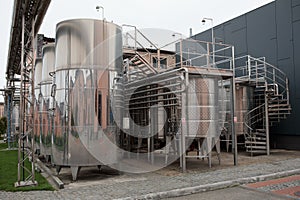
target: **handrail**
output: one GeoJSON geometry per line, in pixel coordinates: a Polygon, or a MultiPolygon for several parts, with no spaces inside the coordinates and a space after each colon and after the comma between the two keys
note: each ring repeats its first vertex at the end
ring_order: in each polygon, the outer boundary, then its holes
{"type": "MultiPolygon", "coordinates": [[[[254,113],[260,110],[261,109],[263,109],[265,105],[265,103],[262,104],[254,108],[248,112],[247,112],[245,116],[246,120],[244,122],[245,126],[250,130],[250,133],[254,130],[253,125],[259,121],[263,119],[257,120],[254,122],[251,121],[260,115],[261,114],[257,114],[253,115],[252,113],[254,113]]],[[[246,134],[250,135],[249,132],[245,130],[246,132],[246,134]]]]}
{"type": "Polygon", "coordinates": [[[158,47],[147,38],[140,30],[136,29],[137,32],[141,34],[144,38],[145,39],[154,47],[156,48],[154,49],[158,49],[158,47]]]}
{"type": "MultiPolygon", "coordinates": [[[[125,24],[123,24],[122,27],[124,26],[125,27],[129,27],[134,28],[134,32],[135,36],[132,36],[131,35],[128,31],[126,34],[127,35],[131,36],[131,37],[135,42],[136,43],[138,43],[142,48],[147,49],[144,47],[138,42],[137,33],[138,33],[150,44],[154,47],[155,47],[156,50],[160,49],[149,39],[138,29],[137,28],[136,26],[125,24]]],[[[135,43],[135,48],[136,48],[136,44],[135,43]]]]}
{"type": "Polygon", "coordinates": [[[147,66],[153,73],[157,74],[158,73],[155,68],[153,68],[149,62],[141,55],[137,52],[136,51],[136,55],[138,55],[138,56],[142,62],[146,65],[147,65],[147,66]]]}
{"type": "Polygon", "coordinates": [[[290,98],[286,96],[290,94],[287,93],[287,88],[288,81],[287,83],[287,78],[284,72],[273,65],[270,64],[265,61],[265,57],[257,58],[255,58],[249,55],[246,55],[235,58],[236,61],[240,61],[245,60],[245,64],[241,66],[235,67],[235,71],[240,73],[236,73],[236,78],[248,78],[249,80],[253,80],[255,79],[257,85],[259,80],[262,78],[269,84],[278,85],[278,93],[282,95],[283,97],[288,98],[290,98]]]}

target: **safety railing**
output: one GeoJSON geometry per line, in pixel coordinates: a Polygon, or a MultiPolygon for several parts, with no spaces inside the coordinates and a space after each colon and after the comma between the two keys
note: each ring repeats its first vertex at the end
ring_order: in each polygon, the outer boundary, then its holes
{"type": "Polygon", "coordinates": [[[254,108],[245,114],[244,129],[244,134],[246,138],[249,137],[251,137],[252,133],[256,127],[257,124],[261,122],[263,122],[265,116],[264,115],[265,104],[262,104],[254,108]]]}
{"type": "Polygon", "coordinates": [[[205,41],[201,41],[192,39],[178,39],[163,46],[159,49],[169,48],[168,47],[175,44],[175,54],[168,57],[174,57],[175,55],[176,60],[173,64],[169,65],[168,64],[168,68],[178,67],[179,66],[208,67],[227,69],[234,69],[234,63],[233,59],[234,55],[234,47],[230,45],[219,43],[213,43],[205,41]]]}
{"type": "Polygon", "coordinates": [[[153,67],[151,65],[147,60],[148,59],[145,58],[150,57],[151,53],[150,48],[147,48],[148,45],[153,49],[157,51],[158,49],[158,47],[147,37],[139,30],[138,30],[136,26],[128,25],[125,24],[121,26],[124,28],[125,27],[133,29],[133,31],[129,31],[124,34],[124,38],[125,44],[123,44],[123,46],[129,48],[133,48],[133,50],[135,50],[137,55],[136,58],[139,58],[149,69],[151,71],[154,73],[157,73],[156,69],[153,67]],[[141,50],[139,54],[136,50],[140,50],[139,49],[143,50],[146,53],[140,53],[142,52],[141,50]]]}
{"type": "Polygon", "coordinates": [[[163,56],[163,59],[171,60],[175,58],[174,62],[168,62],[166,68],[170,68],[187,66],[202,67],[209,67],[227,69],[233,70],[234,66],[234,46],[221,43],[213,43],[205,41],[201,41],[192,39],[177,39],[165,45],[161,45],[155,44],[139,30],[135,26],[127,25],[122,26],[132,29],[124,34],[124,42],[123,46],[131,49],[136,50],[141,49],[146,53],[140,55],[145,58],[153,53],[153,51],[157,53],[155,57],[158,69],[160,69],[161,63],[161,51],[167,49],[174,49],[174,54],[166,55],[163,56]]]}
{"type": "Polygon", "coordinates": [[[289,104],[289,101],[288,78],[283,71],[265,61],[265,58],[256,58],[249,56],[251,55],[248,55],[236,58],[235,59],[235,65],[237,66],[235,69],[235,75],[237,80],[243,80],[255,82],[256,86],[260,86],[264,87],[266,81],[268,87],[266,90],[273,90],[274,94],[281,95],[283,99],[287,99],[289,104]]]}

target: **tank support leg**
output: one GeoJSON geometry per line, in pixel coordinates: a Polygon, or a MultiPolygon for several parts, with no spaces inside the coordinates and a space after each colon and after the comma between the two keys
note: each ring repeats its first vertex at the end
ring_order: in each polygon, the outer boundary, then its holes
{"type": "Polygon", "coordinates": [[[207,142],[207,146],[208,160],[209,168],[211,168],[212,163],[211,159],[212,155],[212,141],[213,141],[211,137],[208,137],[206,138],[207,142]]]}
{"type": "Polygon", "coordinates": [[[71,169],[73,181],[76,181],[77,179],[77,177],[81,167],[77,166],[73,167],[71,167],[71,169]]]}
{"type": "Polygon", "coordinates": [[[62,167],[57,165],[56,164],[56,168],[57,176],[60,172],[62,167]]]}
{"type": "Polygon", "coordinates": [[[217,157],[219,162],[219,166],[221,163],[220,148],[220,139],[217,137],[214,138],[215,141],[214,142],[216,147],[217,157]]]}

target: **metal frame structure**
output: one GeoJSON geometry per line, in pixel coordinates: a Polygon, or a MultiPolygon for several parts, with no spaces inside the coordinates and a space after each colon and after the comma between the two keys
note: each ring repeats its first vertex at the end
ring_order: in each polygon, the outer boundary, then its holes
{"type": "MultiPolygon", "coordinates": [[[[18,138],[18,176],[15,185],[17,187],[38,184],[35,180],[34,161],[33,149],[34,145],[33,138],[33,119],[34,115],[33,113],[34,105],[31,100],[34,99],[34,67],[36,51],[35,50],[35,38],[50,4],[51,0],[15,0],[14,4],[11,29],[11,33],[8,58],[7,63],[7,86],[14,86],[15,78],[16,74],[21,75],[20,90],[20,99],[12,99],[12,101],[20,101],[20,128],[18,138]],[[26,109],[29,104],[31,111],[29,115],[26,114],[26,109]],[[32,163],[28,169],[25,164],[28,160],[32,163]],[[26,143],[27,138],[31,138],[31,142],[30,145],[26,143]],[[30,87],[32,91],[28,91],[30,87]]],[[[8,97],[13,97],[16,90],[10,90],[8,97]]],[[[11,117],[11,113],[9,110],[7,115],[11,117]]],[[[11,101],[8,99],[8,104],[11,105],[11,101]]]]}
{"type": "MultiPolygon", "coordinates": [[[[141,144],[141,138],[148,138],[148,158],[153,164],[154,141],[156,136],[152,136],[158,129],[158,124],[149,126],[150,120],[159,118],[151,115],[157,115],[156,108],[161,107],[167,110],[168,120],[172,121],[170,115],[175,116],[175,122],[180,125],[177,131],[174,130],[170,135],[173,139],[169,138],[167,132],[172,126],[167,126],[164,137],[166,141],[175,140],[172,142],[180,147],[176,150],[180,155],[180,166],[182,171],[186,171],[186,160],[188,157],[199,158],[208,158],[209,166],[211,166],[211,154],[210,150],[219,139],[199,135],[193,130],[188,130],[193,119],[189,120],[190,113],[193,109],[189,99],[189,77],[209,77],[213,79],[220,77],[225,81],[230,82],[230,109],[231,113],[235,113],[234,108],[235,85],[234,72],[235,65],[234,58],[234,47],[230,45],[217,44],[209,42],[192,40],[193,39],[179,39],[162,47],[166,47],[175,44],[177,52],[169,56],[177,58],[176,62],[168,66],[168,69],[160,72],[152,71],[153,66],[146,62],[142,62],[143,58],[148,57],[149,51],[142,42],[138,41],[137,33],[142,38],[149,43],[151,48],[157,51],[158,63],[160,60],[160,48],[154,45],[134,26],[125,25],[134,28],[133,36],[129,32],[125,33],[125,48],[136,51],[136,55],[124,61],[124,68],[125,70],[122,82],[124,85],[124,104],[123,117],[132,119],[131,123],[126,126],[134,137],[130,136],[121,136],[123,142],[125,137],[127,137],[124,148],[131,152],[136,150],[138,155],[141,144]],[[189,142],[191,138],[199,139],[198,144],[202,149],[198,149],[197,156],[191,156],[186,154],[186,149],[190,144],[189,142]],[[189,51],[190,46],[196,46],[202,50],[193,52],[189,51]],[[145,54],[138,53],[142,48],[145,52],[145,54]],[[200,140],[203,141],[203,137],[206,141],[200,145],[200,140]],[[205,147],[206,152],[199,152],[205,147]],[[172,91],[165,90],[172,87],[172,91]],[[134,45],[132,47],[128,46],[130,44],[134,45]],[[128,39],[132,40],[129,44],[128,39]]],[[[231,114],[230,124],[232,135],[232,151],[234,154],[234,165],[237,165],[237,141],[235,133],[234,114],[231,114]]],[[[170,148],[166,148],[166,163],[170,148]]]]}

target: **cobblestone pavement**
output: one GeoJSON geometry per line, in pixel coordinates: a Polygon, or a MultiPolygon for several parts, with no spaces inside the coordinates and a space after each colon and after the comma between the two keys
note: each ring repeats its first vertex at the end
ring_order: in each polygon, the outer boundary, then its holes
{"type": "Polygon", "coordinates": [[[247,187],[252,188],[258,189],[258,190],[270,192],[281,195],[284,195],[300,199],[300,175],[294,175],[289,177],[281,178],[267,181],[257,182],[259,183],[248,184],[247,187]]]}
{"type": "MultiPolygon", "coordinates": [[[[66,184],[64,189],[56,191],[43,191],[21,192],[6,192],[0,191],[0,199],[75,199],[112,199],[130,197],[135,197],[146,194],[167,191],[181,188],[190,187],[219,182],[224,181],[235,180],[239,178],[244,178],[292,170],[300,168],[300,158],[297,154],[294,158],[278,159],[267,160],[269,157],[262,157],[258,159],[266,158],[265,162],[252,163],[245,165],[241,164],[238,166],[227,165],[223,161],[223,167],[218,167],[211,169],[205,168],[207,169],[201,171],[193,170],[189,170],[188,173],[180,173],[179,171],[173,170],[153,172],[144,174],[125,174],[117,175],[113,173],[109,174],[109,173],[99,177],[93,178],[93,173],[98,173],[97,168],[89,169],[90,175],[88,179],[84,176],[79,177],[80,180],[75,182],[65,182],[64,180],[71,180],[71,175],[66,173],[65,177],[61,177],[66,184]]],[[[205,161],[196,161],[200,163],[205,161]]]]}

